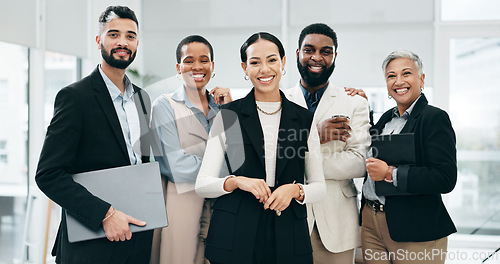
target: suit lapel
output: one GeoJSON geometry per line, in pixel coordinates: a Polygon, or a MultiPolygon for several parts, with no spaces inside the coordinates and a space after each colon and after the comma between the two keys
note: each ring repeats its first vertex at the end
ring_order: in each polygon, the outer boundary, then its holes
{"type": "Polygon", "coordinates": [[[256,107],[254,92],[253,88],[252,91],[243,99],[242,106],[242,118],[241,123],[244,128],[243,130],[246,134],[250,141],[263,167],[265,168],[264,153],[264,138],[261,126],[256,107]]]}
{"type": "MultiPolygon", "coordinates": [[[[294,88],[293,87],[289,94],[290,96],[290,101],[291,101],[307,109],[308,108],[307,105],[306,101],[299,83],[298,82],[294,88]]],[[[300,83],[300,80],[299,81],[300,83]]]]}
{"type": "MultiPolygon", "coordinates": [[[[324,116],[334,104],[336,96],[335,90],[332,86],[332,84],[329,84],[329,87],[326,89],[314,114],[314,123],[318,123],[319,120],[322,120],[324,116]]],[[[299,81],[289,94],[290,96],[290,100],[303,107],[308,109],[303,92],[299,84],[300,80],[299,81]]]]}
{"type": "Polygon", "coordinates": [[[418,117],[422,112],[425,107],[428,103],[428,102],[424,94],[422,94],[421,98],[419,98],[411,112],[410,117],[405,125],[402,130],[401,133],[409,133],[413,131],[416,124],[416,121],[418,117]]]}
{"type": "Polygon", "coordinates": [[[122,130],[110,95],[100,73],[97,68],[91,73],[92,79],[93,87],[96,92],[95,96],[101,107],[112,129],[116,139],[124,155],[129,159],[128,153],[122,130]]]}
{"type": "MultiPolygon", "coordinates": [[[[276,164],[276,174],[275,179],[279,179],[289,159],[287,156],[291,154],[287,150],[294,146],[297,141],[299,140],[301,135],[297,121],[297,114],[291,106],[291,102],[286,99],[283,93],[281,93],[282,97],[282,110],[280,123],[278,135],[276,164]]],[[[294,152],[295,156],[299,153],[294,152]]]]}
{"type": "MultiPolygon", "coordinates": [[[[334,104],[335,102],[336,97],[335,90],[331,83],[330,83],[328,87],[326,89],[322,97],[314,114],[314,123],[317,123],[317,121],[322,120],[324,116],[334,104]]],[[[326,117],[328,118],[332,117],[330,116],[331,117],[326,117]]]]}

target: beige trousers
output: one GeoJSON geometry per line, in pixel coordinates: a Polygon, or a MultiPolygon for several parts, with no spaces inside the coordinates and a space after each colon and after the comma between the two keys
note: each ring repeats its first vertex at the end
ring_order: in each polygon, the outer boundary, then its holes
{"type": "Polygon", "coordinates": [[[199,223],[203,212],[205,221],[207,217],[203,211],[205,207],[210,214],[208,199],[205,206],[205,199],[197,195],[194,190],[182,193],[177,193],[176,183],[168,182],[166,189],[166,206],[168,226],[164,228],[155,230],[153,238],[153,242],[151,258],[151,264],[204,264],[204,246],[203,231],[205,237],[208,230],[209,218],[207,223],[199,223]],[[204,231],[199,227],[204,226],[204,231]]]}
{"type": "Polygon", "coordinates": [[[314,264],[353,264],[354,262],[355,249],[353,249],[337,253],[329,252],[324,246],[320,238],[316,223],[311,234],[311,242],[313,250],[313,256],[314,264]]]}
{"type": "Polygon", "coordinates": [[[406,263],[415,264],[419,263],[426,264],[445,264],[447,246],[447,237],[432,241],[424,242],[395,242],[390,237],[385,214],[384,212],[376,212],[370,205],[365,204],[362,213],[361,241],[364,264],[373,264],[406,263]]]}

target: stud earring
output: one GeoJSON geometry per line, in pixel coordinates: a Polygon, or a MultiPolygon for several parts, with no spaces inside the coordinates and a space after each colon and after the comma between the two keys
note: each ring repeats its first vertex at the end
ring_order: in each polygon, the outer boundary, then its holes
{"type": "Polygon", "coordinates": [[[388,98],[391,99],[393,98],[388,92],[388,98]]]}

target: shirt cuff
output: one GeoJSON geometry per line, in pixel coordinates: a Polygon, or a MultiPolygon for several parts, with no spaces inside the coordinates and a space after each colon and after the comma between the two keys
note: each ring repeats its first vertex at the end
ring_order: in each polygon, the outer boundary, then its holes
{"type": "Polygon", "coordinates": [[[397,169],[398,171],[397,167],[394,167],[393,172],[392,170],[392,175],[393,185],[397,187],[398,186],[397,183],[397,169]]]}
{"type": "Polygon", "coordinates": [[[234,175],[229,175],[221,179],[222,186],[220,188],[222,191],[222,195],[228,194],[233,192],[231,191],[227,191],[224,189],[224,185],[226,180],[231,177],[237,177],[234,175]]]}

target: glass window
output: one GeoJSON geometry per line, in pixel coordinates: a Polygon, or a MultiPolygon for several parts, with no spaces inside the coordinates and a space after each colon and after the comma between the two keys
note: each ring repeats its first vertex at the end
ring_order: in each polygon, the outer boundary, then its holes
{"type": "Polygon", "coordinates": [[[60,53],[50,52],[46,52],[45,57],[45,80],[44,103],[45,124],[48,125],[53,115],[53,110],[55,97],[58,91],[64,87],[76,81],[77,75],[77,57],[60,53]]]}
{"type": "Polygon", "coordinates": [[[28,107],[27,97],[28,71],[28,49],[22,46],[0,42],[0,97],[0,232],[0,263],[13,263],[21,258],[22,241],[27,190],[27,153],[28,107]]]}
{"type": "Polygon", "coordinates": [[[458,179],[457,185],[453,192],[447,195],[447,206],[458,228],[460,233],[473,234],[489,234],[500,235],[500,183],[497,178],[500,168],[500,105],[498,101],[500,95],[500,38],[456,38],[450,40],[450,115],[457,137],[458,179]]]}
{"type": "Polygon", "coordinates": [[[5,164],[5,166],[8,162],[8,157],[6,147],[6,140],[1,140],[0,143],[0,164],[5,164]]]}
{"type": "Polygon", "coordinates": [[[0,79],[0,106],[6,106],[9,99],[8,83],[7,79],[0,79]]]}
{"type": "Polygon", "coordinates": [[[475,1],[467,0],[441,0],[441,20],[446,21],[467,21],[482,20],[480,21],[489,20],[500,20],[500,1],[496,0],[473,0],[475,1]]]}

